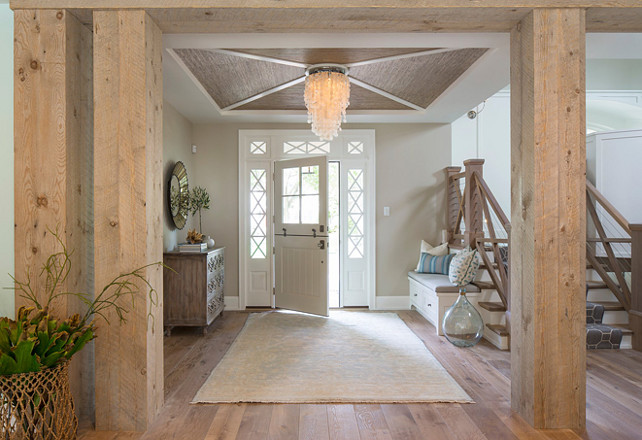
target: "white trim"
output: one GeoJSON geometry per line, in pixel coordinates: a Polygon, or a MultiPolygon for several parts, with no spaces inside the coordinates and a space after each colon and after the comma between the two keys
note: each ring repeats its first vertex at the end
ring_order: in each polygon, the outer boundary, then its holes
{"type": "MultiPolygon", "coordinates": [[[[296,155],[283,154],[283,141],[319,141],[309,130],[239,130],[239,195],[239,308],[243,311],[248,305],[260,305],[250,303],[248,274],[253,266],[248,254],[249,216],[248,186],[247,176],[251,167],[266,167],[271,168],[274,161],[286,159],[304,158],[306,154],[296,155]],[[266,141],[268,153],[260,155],[250,155],[248,146],[250,141],[266,141]]],[[[365,171],[366,202],[364,207],[366,211],[365,227],[367,231],[366,235],[365,250],[367,254],[367,266],[365,270],[365,278],[367,297],[363,299],[371,309],[376,309],[376,194],[375,131],[371,129],[349,129],[341,132],[337,138],[330,142],[330,152],[327,156],[330,161],[340,161],[345,164],[356,164],[365,171]],[[362,154],[349,154],[345,146],[347,141],[361,140],[365,146],[362,154]]],[[[272,233],[273,207],[272,200],[268,199],[267,206],[269,225],[269,267],[272,267],[272,233]]],[[[273,182],[269,178],[268,191],[271,195],[273,182]]],[[[269,287],[273,287],[272,274],[270,274],[269,287]]]]}
{"type": "Polygon", "coordinates": [[[217,112],[221,112],[220,108],[216,102],[212,97],[206,90],[200,81],[198,80],[187,66],[174,50],[169,48],[165,50],[170,56],[184,72],[201,93],[205,96],[208,101],[214,108],[217,112]]]}
{"type": "Polygon", "coordinates": [[[376,296],[376,306],[373,310],[410,310],[411,306],[410,297],[407,295],[400,296],[376,296]]]}
{"type": "Polygon", "coordinates": [[[232,104],[222,109],[221,108],[221,112],[225,112],[229,111],[246,104],[259,99],[263,97],[274,93],[290,87],[305,81],[305,76],[297,78],[289,82],[285,83],[252,96],[245,99],[232,104]]]}
{"type": "Polygon", "coordinates": [[[350,76],[350,82],[363,88],[378,94],[392,100],[402,104],[415,110],[423,112],[425,109],[401,98],[376,87],[370,85],[364,82],[350,76]]]}
{"type": "Polygon", "coordinates": [[[239,307],[239,297],[237,296],[225,296],[224,299],[224,310],[227,311],[236,311],[241,310],[239,307]]]}
{"type": "Polygon", "coordinates": [[[255,60],[268,62],[302,68],[304,69],[307,68],[307,64],[284,60],[272,57],[264,56],[253,54],[246,53],[223,49],[209,49],[210,51],[242,58],[251,59],[255,60]]]}
{"type": "Polygon", "coordinates": [[[346,66],[350,68],[355,67],[373,64],[382,62],[393,61],[408,58],[427,55],[431,55],[459,50],[462,48],[444,48],[442,49],[433,49],[397,55],[388,56],[357,62],[346,64],[346,66]]]}

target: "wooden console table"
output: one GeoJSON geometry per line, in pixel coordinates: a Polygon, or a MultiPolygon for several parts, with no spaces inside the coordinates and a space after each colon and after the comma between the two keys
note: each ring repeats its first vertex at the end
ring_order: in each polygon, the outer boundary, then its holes
{"type": "Polygon", "coordinates": [[[206,334],[208,326],[223,312],[224,304],[223,288],[224,284],[224,247],[218,247],[199,253],[175,252],[164,252],[164,263],[176,271],[167,270],[163,271],[164,275],[164,307],[164,324],[168,336],[174,326],[198,326],[203,328],[203,333],[206,334]]]}

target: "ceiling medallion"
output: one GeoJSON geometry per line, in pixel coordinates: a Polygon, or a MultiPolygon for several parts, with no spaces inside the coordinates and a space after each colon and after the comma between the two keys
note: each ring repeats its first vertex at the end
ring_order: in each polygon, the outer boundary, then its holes
{"type": "Polygon", "coordinates": [[[330,141],[337,136],[341,128],[341,121],[346,122],[346,110],[349,104],[350,90],[350,83],[348,77],[348,68],[342,65],[334,64],[318,64],[310,66],[306,70],[305,91],[304,96],[305,104],[308,110],[308,121],[311,125],[312,132],[324,140],[330,141]]]}

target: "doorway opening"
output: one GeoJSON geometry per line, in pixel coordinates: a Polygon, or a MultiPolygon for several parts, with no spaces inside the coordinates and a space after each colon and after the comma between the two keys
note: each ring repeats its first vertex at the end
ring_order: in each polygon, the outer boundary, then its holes
{"type": "MultiPolygon", "coordinates": [[[[317,156],[327,156],[327,232],[318,234],[327,236],[327,284],[328,306],[332,308],[347,307],[375,307],[375,211],[374,207],[375,193],[374,130],[344,130],[332,141],[321,141],[307,130],[239,130],[239,309],[250,307],[275,307],[275,295],[280,292],[278,284],[288,281],[275,273],[275,247],[277,235],[283,234],[282,226],[275,230],[275,197],[284,189],[276,187],[274,171],[278,162],[317,156]]],[[[302,234],[309,234],[314,226],[308,226],[302,234]]],[[[285,226],[289,237],[291,233],[289,226],[285,226]]]]}

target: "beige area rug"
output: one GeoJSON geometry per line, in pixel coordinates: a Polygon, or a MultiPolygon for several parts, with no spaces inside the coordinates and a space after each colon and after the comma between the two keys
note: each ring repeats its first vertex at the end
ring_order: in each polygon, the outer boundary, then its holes
{"type": "Polygon", "coordinates": [[[395,313],[381,313],[332,311],[329,318],[286,312],[269,312],[250,315],[242,331],[191,403],[226,403],[249,402],[278,403],[343,403],[472,402],[470,398],[428,350],[423,343],[395,313]]]}

